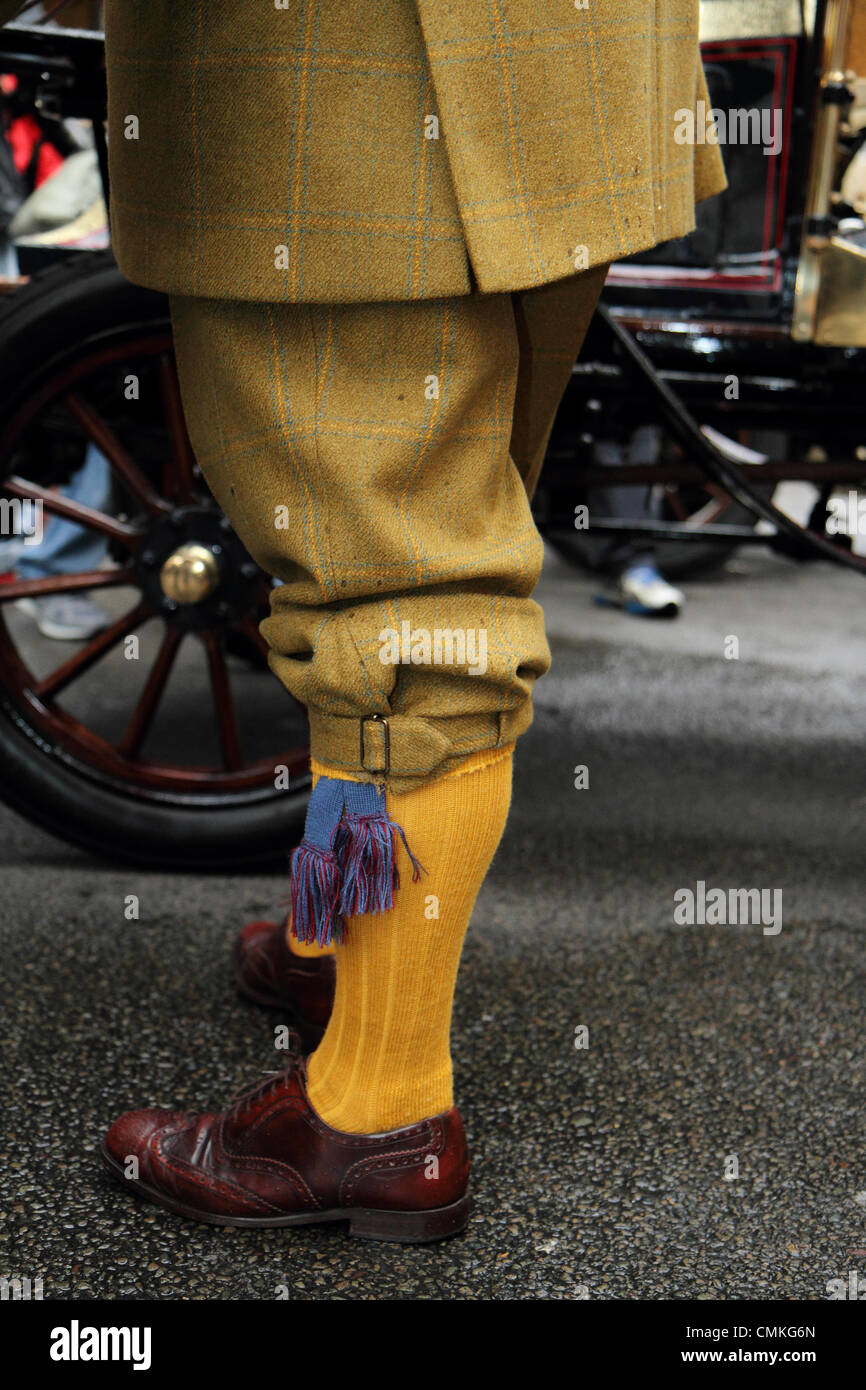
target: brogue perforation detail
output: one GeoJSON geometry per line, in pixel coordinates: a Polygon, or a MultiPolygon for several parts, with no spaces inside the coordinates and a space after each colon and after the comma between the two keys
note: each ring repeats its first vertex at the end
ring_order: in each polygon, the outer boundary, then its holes
{"type": "Polygon", "coordinates": [[[183,1160],[170,1158],[161,1147],[161,1134],[154,1136],[153,1151],[160,1165],[180,1178],[190,1181],[202,1190],[216,1192],[229,1199],[238,1199],[250,1207],[260,1211],[264,1209],[275,1214],[280,1214],[280,1208],[263,1198],[228,1180],[200,1173],[183,1160]]]}
{"type": "Polygon", "coordinates": [[[350,1204],[353,1191],[360,1179],[374,1172],[398,1168],[406,1168],[423,1161],[430,1156],[438,1156],[444,1146],[444,1128],[438,1120],[424,1122],[430,1142],[411,1149],[407,1149],[388,1154],[371,1155],[368,1159],[360,1159],[348,1169],[341,1183],[338,1196],[340,1203],[350,1204]]]}
{"type": "Polygon", "coordinates": [[[292,1165],[277,1159],[261,1156],[253,1158],[232,1152],[225,1143],[224,1128],[224,1118],[222,1118],[214,1138],[214,1151],[218,1158],[224,1158],[234,1166],[249,1172],[273,1173],[288,1180],[292,1185],[300,1198],[312,1209],[322,1209],[322,1204],[315,1196],[297,1169],[292,1165]]]}

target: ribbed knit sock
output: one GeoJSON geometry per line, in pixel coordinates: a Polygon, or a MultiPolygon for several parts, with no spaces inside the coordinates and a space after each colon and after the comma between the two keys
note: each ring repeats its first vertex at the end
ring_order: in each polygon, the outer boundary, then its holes
{"type": "Polygon", "coordinates": [[[316,958],[335,954],[335,945],[319,946],[314,943],[306,943],[300,942],[291,934],[291,913],[286,923],[286,938],[290,953],[302,958],[316,958]]]}
{"type": "Polygon", "coordinates": [[[404,830],[409,845],[427,872],[413,884],[410,863],[401,843],[398,850],[401,880],[390,912],[350,918],[343,944],[337,948],[337,982],[334,1009],[324,1037],[308,1063],[308,1092],[314,1108],[327,1124],[344,1131],[369,1134],[404,1126],[449,1109],[453,1105],[450,1029],[453,998],[462,945],[475,901],[504,829],[510,804],[513,745],[472,755],[448,775],[409,792],[387,795],[388,814],[404,830]]]}

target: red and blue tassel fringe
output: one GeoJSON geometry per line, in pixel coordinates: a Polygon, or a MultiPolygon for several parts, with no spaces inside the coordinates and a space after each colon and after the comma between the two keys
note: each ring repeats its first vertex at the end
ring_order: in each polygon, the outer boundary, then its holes
{"type": "Polygon", "coordinates": [[[346,917],[383,912],[393,908],[393,893],[399,886],[396,846],[399,835],[413,866],[412,882],[418,881],[424,870],[408,845],[403,829],[388,817],[384,795],[373,784],[324,777],[319,779],[309,802],[304,837],[291,856],[293,933],[299,941],[323,946],[342,941],[346,917]]]}

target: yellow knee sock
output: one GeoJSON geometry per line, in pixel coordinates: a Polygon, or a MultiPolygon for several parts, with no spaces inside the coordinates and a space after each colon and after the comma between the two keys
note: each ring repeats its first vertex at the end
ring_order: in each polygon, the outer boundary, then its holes
{"type": "Polygon", "coordinates": [[[409,846],[427,871],[415,884],[403,845],[398,851],[401,883],[389,912],[350,918],[343,944],[337,948],[337,981],[334,1011],[322,1041],[308,1063],[309,1096],[316,1111],[331,1127],[354,1133],[374,1133],[407,1125],[449,1109],[453,1103],[450,1031],[453,996],[463,941],[475,901],[508,819],[513,746],[472,755],[449,775],[403,794],[388,794],[388,815],[404,829],[409,846]]]}
{"type": "Polygon", "coordinates": [[[286,921],[286,938],[291,954],[304,958],[316,958],[335,954],[335,949],[334,945],[320,946],[314,943],[307,943],[299,942],[293,935],[291,929],[291,913],[286,921]]]}

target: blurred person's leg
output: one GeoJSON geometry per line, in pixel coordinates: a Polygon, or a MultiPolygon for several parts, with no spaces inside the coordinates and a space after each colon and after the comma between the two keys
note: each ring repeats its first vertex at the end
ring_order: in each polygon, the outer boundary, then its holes
{"type": "MultiPolygon", "coordinates": [[[[50,516],[46,520],[43,538],[37,546],[23,546],[16,567],[18,578],[29,580],[97,571],[107,555],[107,540],[102,534],[62,517],[50,516]]],[[[21,599],[17,605],[35,619],[43,635],[60,640],[84,640],[107,627],[108,619],[103,609],[83,594],[73,593],[21,599]]],[[[110,465],[94,444],[89,444],[82,464],[61,492],[65,497],[100,511],[110,510],[112,497],[112,479],[110,465]]]]}
{"type": "MultiPolygon", "coordinates": [[[[599,567],[608,580],[607,589],[595,596],[597,603],[619,607],[637,616],[676,617],[684,606],[684,595],[666,580],[659,570],[655,546],[649,537],[627,533],[623,536],[612,535],[600,554],[599,567]]],[[[608,486],[591,488],[589,496],[590,513],[625,521],[659,520],[661,511],[655,488],[645,486],[612,484],[608,486]]],[[[617,438],[599,439],[594,447],[594,461],[611,469],[612,477],[619,466],[645,466],[657,463],[661,448],[661,432],[658,426],[648,424],[636,428],[624,446],[617,438]]]]}

